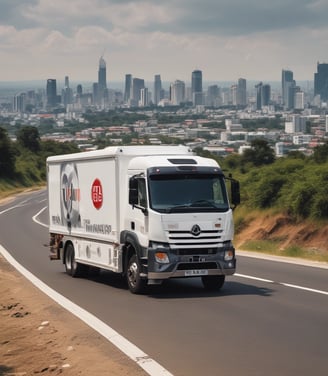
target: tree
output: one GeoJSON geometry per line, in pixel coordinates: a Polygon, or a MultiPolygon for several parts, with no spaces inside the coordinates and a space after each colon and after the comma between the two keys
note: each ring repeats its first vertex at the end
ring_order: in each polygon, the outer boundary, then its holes
{"type": "Polygon", "coordinates": [[[15,156],[13,147],[9,138],[7,132],[4,128],[0,127],[0,177],[11,177],[14,175],[15,169],[15,156]]]}
{"type": "Polygon", "coordinates": [[[314,150],[313,157],[314,161],[317,163],[324,163],[328,161],[328,142],[325,143],[325,144],[317,146],[314,150]]]}
{"type": "Polygon", "coordinates": [[[17,137],[17,141],[24,147],[33,152],[38,152],[40,149],[40,138],[39,133],[37,128],[32,126],[24,126],[18,131],[16,135],[17,137]]]}
{"type": "Polygon", "coordinates": [[[271,164],[275,161],[275,157],[274,150],[270,147],[268,142],[263,139],[254,139],[251,143],[251,148],[244,151],[242,158],[242,163],[244,164],[251,163],[255,166],[259,166],[264,165],[271,164]]]}

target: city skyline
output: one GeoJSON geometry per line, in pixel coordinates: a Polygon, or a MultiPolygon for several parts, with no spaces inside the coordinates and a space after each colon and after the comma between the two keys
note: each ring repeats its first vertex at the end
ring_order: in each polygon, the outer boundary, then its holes
{"type": "Polygon", "coordinates": [[[285,1],[253,0],[249,3],[242,0],[205,0],[199,3],[193,0],[143,1],[95,0],[91,2],[84,0],[59,1],[41,0],[27,0],[23,2],[15,1],[2,1],[0,5],[0,81],[45,80],[50,77],[60,78],[68,75],[72,81],[97,81],[96,73],[99,56],[103,56],[107,65],[107,83],[122,81],[127,73],[132,73],[134,77],[142,77],[147,81],[152,81],[155,74],[160,74],[163,81],[190,80],[190,72],[198,69],[203,72],[203,81],[236,81],[241,77],[257,81],[280,81],[282,69],[293,71],[296,80],[313,80],[318,60],[322,63],[328,62],[328,26],[326,22],[328,14],[328,2],[321,0],[295,0],[285,1]]]}

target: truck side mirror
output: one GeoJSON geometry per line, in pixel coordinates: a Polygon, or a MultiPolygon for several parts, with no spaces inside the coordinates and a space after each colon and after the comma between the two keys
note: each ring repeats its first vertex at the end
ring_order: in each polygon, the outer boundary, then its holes
{"type": "Polygon", "coordinates": [[[133,206],[137,205],[138,203],[138,180],[132,177],[129,181],[129,204],[133,206]]]}
{"type": "Polygon", "coordinates": [[[240,204],[240,188],[239,181],[235,180],[231,180],[231,200],[233,205],[236,206],[239,204],[240,204]]]}

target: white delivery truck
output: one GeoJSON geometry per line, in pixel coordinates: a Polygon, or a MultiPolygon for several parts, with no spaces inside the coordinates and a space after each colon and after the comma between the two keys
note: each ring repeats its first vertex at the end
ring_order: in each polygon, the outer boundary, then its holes
{"type": "Polygon", "coordinates": [[[47,164],[49,222],[51,259],[61,259],[69,276],[78,277],[90,272],[104,269],[119,273],[126,277],[131,293],[141,293],[148,284],[160,284],[166,279],[180,277],[201,277],[204,287],[208,289],[218,289],[222,287],[226,275],[234,274],[236,266],[235,251],[232,242],[234,230],[232,208],[239,203],[239,183],[230,177],[225,177],[218,164],[212,159],[195,156],[187,146],[118,146],[101,150],[48,157],[47,164]],[[230,205],[226,187],[229,178],[231,188],[230,205]]]}

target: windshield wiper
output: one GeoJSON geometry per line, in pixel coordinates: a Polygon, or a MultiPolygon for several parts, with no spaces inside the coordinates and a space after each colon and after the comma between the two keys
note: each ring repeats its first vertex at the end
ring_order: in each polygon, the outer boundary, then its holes
{"type": "Polygon", "coordinates": [[[212,201],[203,199],[204,200],[199,200],[195,201],[189,205],[192,207],[206,207],[217,208],[217,207],[212,201]]]}
{"type": "Polygon", "coordinates": [[[177,211],[190,208],[190,204],[186,205],[177,205],[166,209],[166,210],[168,213],[172,213],[172,212],[177,210],[177,211]]]}

